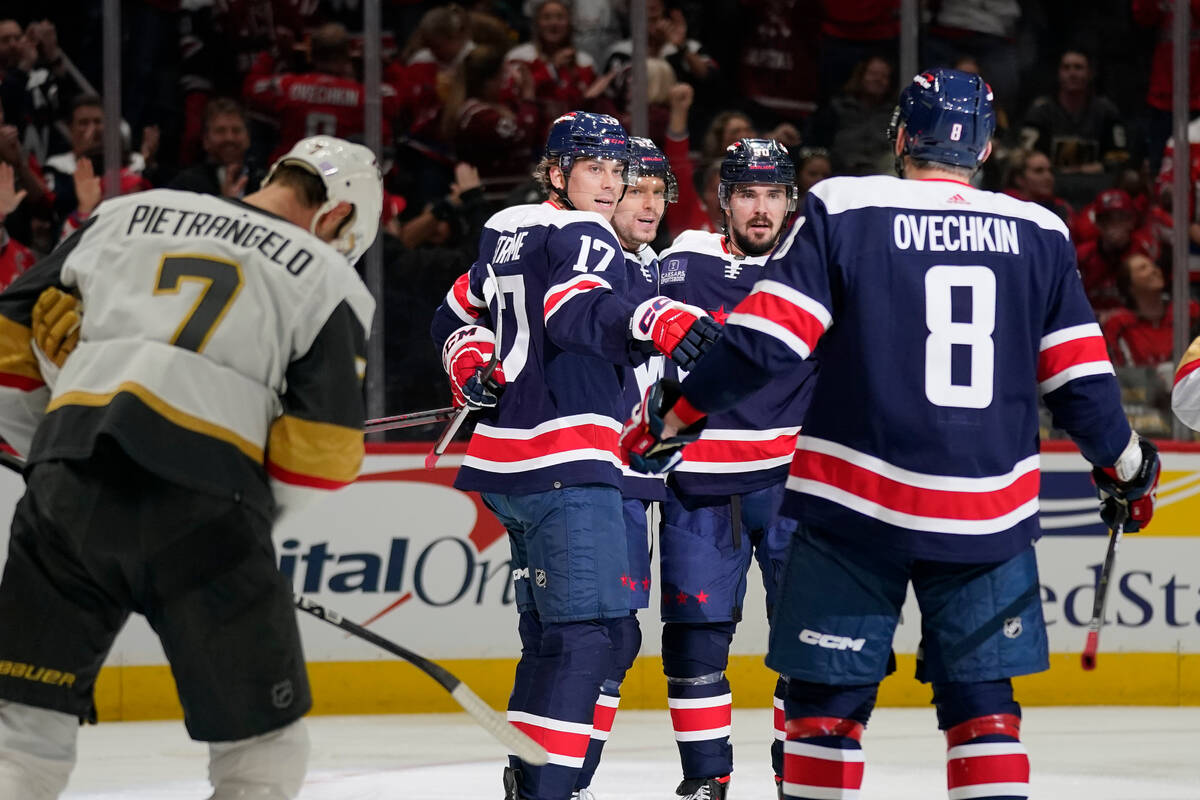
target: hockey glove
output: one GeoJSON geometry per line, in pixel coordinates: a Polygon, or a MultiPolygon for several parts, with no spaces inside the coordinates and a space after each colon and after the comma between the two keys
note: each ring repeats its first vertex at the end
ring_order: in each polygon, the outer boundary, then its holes
{"type": "Polygon", "coordinates": [[[721,334],[721,326],[710,317],[703,309],[661,296],[656,296],[641,303],[635,310],[631,320],[631,336],[635,341],[651,342],[658,351],[670,357],[681,369],[690,371],[721,334]]]}
{"type": "Polygon", "coordinates": [[[74,295],[51,286],[40,294],[32,310],[32,330],[34,343],[44,356],[57,367],[61,367],[78,343],[81,324],[80,299],[74,295]]]}
{"type": "Polygon", "coordinates": [[[681,459],[682,446],[698,439],[706,424],[707,418],[703,417],[669,438],[663,439],[664,417],[681,396],[680,382],[669,379],[661,379],[648,388],[641,402],[633,408],[631,418],[625,424],[620,440],[623,457],[634,471],[649,474],[664,473],[673,468],[681,459]]]}
{"type": "Polygon", "coordinates": [[[484,375],[495,351],[496,346],[494,334],[490,329],[477,325],[469,325],[458,329],[449,338],[443,348],[443,365],[450,379],[453,406],[458,407],[467,406],[473,410],[496,407],[505,382],[502,364],[497,360],[494,369],[485,381],[484,375]]]}
{"type": "Polygon", "coordinates": [[[1101,503],[1100,513],[1103,520],[1110,528],[1114,526],[1120,507],[1125,506],[1128,512],[1123,532],[1135,533],[1149,523],[1153,515],[1160,470],[1160,463],[1157,447],[1149,440],[1138,438],[1137,443],[1141,458],[1136,470],[1124,471],[1120,460],[1115,467],[1094,467],[1092,473],[1101,503]],[[1121,474],[1131,475],[1125,480],[1119,479],[1121,474]]]}

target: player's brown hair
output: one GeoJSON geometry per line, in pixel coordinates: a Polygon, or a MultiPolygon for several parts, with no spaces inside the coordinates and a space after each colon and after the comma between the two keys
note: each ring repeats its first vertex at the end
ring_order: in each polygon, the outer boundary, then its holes
{"type": "Polygon", "coordinates": [[[321,178],[312,173],[309,169],[294,163],[285,163],[276,167],[271,176],[270,183],[285,186],[293,190],[304,206],[310,208],[316,208],[326,201],[327,195],[325,185],[321,178]]]}

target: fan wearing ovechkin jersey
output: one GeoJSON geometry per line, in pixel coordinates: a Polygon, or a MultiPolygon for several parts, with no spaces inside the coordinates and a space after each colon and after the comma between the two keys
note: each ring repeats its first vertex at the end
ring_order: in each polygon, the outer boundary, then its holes
{"type": "Polygon", "coordinates": [[[990,154],[994,123],[991,90],[978,76],[940,68],[917,76],[901,94],[891,130],[902,177],[829,178],[809,191],[802,224],[794,225],[772,256],[768,276],[731,312],[722,338],[683,382],[680,395],[642,409],[628,437],[636,463],[652,467],[665,458],[678,428],[728,408],[815,356],[822,366],[787,479],[783,513],[798,520],[771,626],[767,665],[787,677],[782,797],[794,800],[857,795],[864,771],[860,741],[887,666],[893,636],[910,583],[922,612],[917,679],[930,683],[939,726],[946,734],[949,797],[1028,798],[1029,763],[1020,740],[1020,707],[1013,697],[1011,677],[1047,669],[1048,651],[1033,543],[1039,536],[1038,395],[1093,466],[1102,519],[1133,533],[1151,519],[1160,463],[1154,445],[1132,433],[1121,406],[1119,387],[1079,276],[1067,229],[1058,217],[1033,204],[973,188],[967,181],[990,154]]]}
{"type": "MultiPolygon", "coordinates": [[[[669,479],[660,535],[662,651],[671,719],[680,756],[683,778],[676,791],[681,798],[725,798],[733,768],[731,733],[732,694],[725,672],[735,628],[742,617],[748,570],[757,559],[766,591],[768,617],[775,600],[778,580],[795,525],[793,520],[778,515],[787,470],[815,378],[815,364],[805,362],[787,379],[755,394],[735,408],[712,416],[697,442],[688,447],[669,479]]],[[[721,163],[718,195],[723,217],[723,232],[684,231],[661,256],[662,294],[705,309],[721,322],[766,273],[769,256],[796,207],[795,169],[787,149],[772,139],[743,138],[730,145],[721,163]]],[[[781,724],[770,752],[775,775],[782,776],[781,724]]],[[[782,706],[782,693],[777,686],[775,706],[782,706]]]]}
{"type": "Polygon", "coordinates": [[[635,185],[625,131],[613,117],[573,111],[554,122],[536,175],[552,197],[546,203],[514,206],[489,219],[480,240],[479,258],[449,291],[433,320],[433,337],[440,344],[455,402],[478,410],[479,418],[455,482],[457,488],[476,491],[509,531],[522,652],[508,706],[508,719],[546,747],[550,763],[538,767],[512,758],[504,774],[505,795],[512,800],[561,800],[573,794],[589,746],[600,688],[610,674],[623,674],[634,656],[625,644],[637,641],[637,620],[630,612],[630,571],[621,495],[620,425],[627,412],[621,387],[624,370],[658,351],[690,366],[712,339],[717,325],[700,311],[658,295],[638,301],[629,295],[622,247],[609,222],[628,182],[635,185]],[[500,353],[493,371],[486,371],[494,353],[500,353]]]}

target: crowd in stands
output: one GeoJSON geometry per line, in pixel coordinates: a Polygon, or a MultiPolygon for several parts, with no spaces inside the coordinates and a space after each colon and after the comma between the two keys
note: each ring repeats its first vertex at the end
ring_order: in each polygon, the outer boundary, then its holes
{"type": "MultiPolygon", "coordinates": [[[[1183,156],[1169,139],[1171,129],[1171,0],[941,0],[922,2],[920,65],[948,65],[981,74],[995,90],[998,119],[994,155],[974,182],[1047,207],[1068,224],[1081,272],[1116,365],[1158,376],[1138,383],[1132,400],[1153,408],[1171,358],[1173,301],[1188,303],[1192,337],[1200,314],[1200,225],[1192,192],[1189,264],[1172,264],[1170,190],[1183,156]],[[1175,269],[1189,269],[1193,297],[1169,296],[1175,269]]],[[[470,263],[483,221],[498,207],[539,197],[530,172],[552,120],[571,108],[606,112],[631,125],[632,46],[626,0],[383,0],[381,104],[387,193],[383,224],[388,407],[407,410],[444,404],[445,383],[435,354],[420,347],[436,300],[470,263]]],[[[680,201],[668,210],[658,247],[686,228],[720,229],[716,167],[728,143],[748,134],[775,138],[791,149],[803,193],[825,176],[893,173],[893,155],[885,133],[903,76],[898,74],[900,0],[647,0],[649,135],[667,151],[680,183],[680,201]]],[[[121,193],[163,186],[237,198],[255,190],[272,158],[301,137],[321,133],[362,138],[365,102],[361,3],[350,0],[124,0],[121,193]]],[[[87,220],[102,198],[104,108],[101,98],[101,2],[0,3],[0,284],[5,285],[87,220]]],[[[1200,0],[1192,0],[1191,109],[1200,113],[1200,0]]],[[[1200,186],[1200,121],[1193,123],[1187,162],[1192,186],[1200,186]]]]}

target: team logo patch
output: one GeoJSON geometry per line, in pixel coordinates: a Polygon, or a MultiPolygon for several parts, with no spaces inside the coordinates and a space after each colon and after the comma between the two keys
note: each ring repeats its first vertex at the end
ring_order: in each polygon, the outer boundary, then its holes
{"type": "Polygon", "coordinates": [[[1014,639],[1021,635],[1023,629],[1022,625],[1022,621],[1020,617],[1013,617],[1005,620],[1003,624],[1003,635],[1007,638],[1014,639]]]}
{"type": "Polygon", "coordinates": [[[537,587],[545,589],[547,585],[547,576],[545,570],[540,568],[535,570],[535,583],[537,587]]]}
{"type": "Polygon", "coordinates": [[[686,272],[687,258],[669,258],[662,266],[660,277],[660,284],[679,283],[683,282],[686,277],[686,272]]]}
{"type": "Polygon", "coordinates": [[[283,709],[287,708],[293,703],[294,697],[294,692],[292,684],[290,680],[285,680],[272,686],[272,702],[275,707],[279,709],[283,709]]]}

